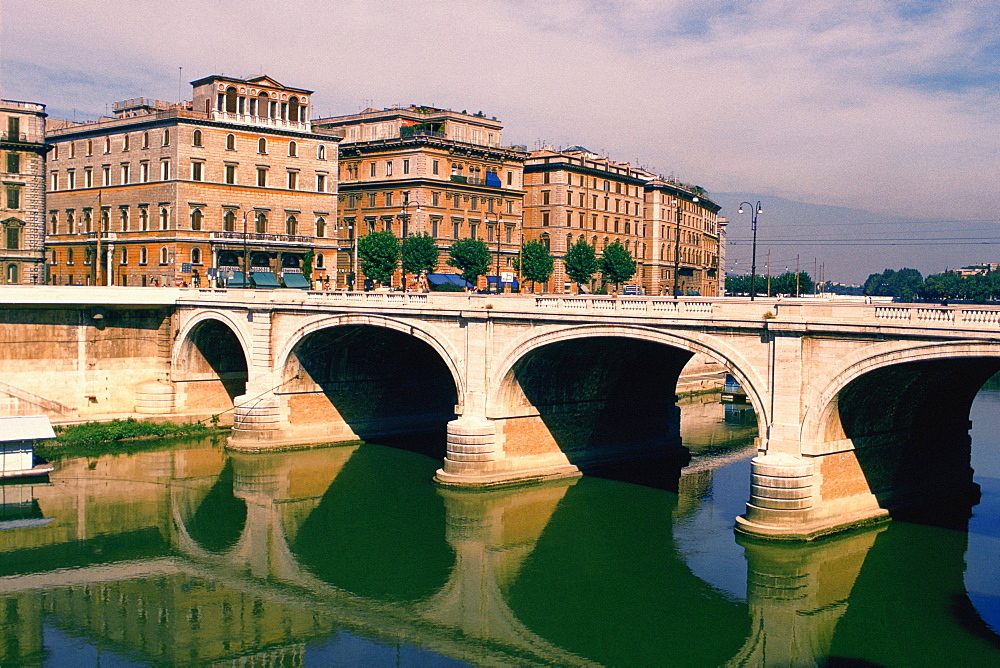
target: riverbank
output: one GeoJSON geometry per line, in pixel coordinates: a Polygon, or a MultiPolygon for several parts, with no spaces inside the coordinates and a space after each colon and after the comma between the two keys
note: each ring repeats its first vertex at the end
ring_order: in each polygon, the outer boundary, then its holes
{"type": "Polygon", "coordinates": [[[217,425],[200,422],[190,422],[180,423],[168,421],[138,420],[133,418],[115,419],[108,422],[89,422],[73,425],[55,425],[56,438],[39,445],[35,452],[45,458],[110,454],[133,452],[142,448],[145,443],[165,439],[211,436],[228,430],[217,425]]]}

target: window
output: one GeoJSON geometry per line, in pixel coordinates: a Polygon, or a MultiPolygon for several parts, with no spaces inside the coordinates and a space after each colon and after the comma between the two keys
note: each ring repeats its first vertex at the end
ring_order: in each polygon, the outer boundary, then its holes
{"type": "Polygon", "coordinates": [[[149,147],[149,134],[148,132],[144,132],[142,138],[142,148],[144,149],[148,149],[149,147]]]}
{"type": "Polygon", "coordinates": [[[194,130],[192,140],[192,144],[195,146],[203,146],[203,138],[201,130],[194,130]]]}
{"type": "Polygon", "coordinates": [[[92,213],[91,209],[84,209],[83,213],[84,231],[88,234],[93,231],[92,228],[93,223],[92,218],[92,213]]]}
{"type": "Polygon", "coordinates": [[[160,221],[160,229],[165,230],[169,229],[170,221],[169,209],[165,207],[161,207],[159,215],[160,221]]]}
{"type": "Polygon", "coordinates": [[[110,166],[102,166],[102,186],[111,186],[111,170],[110,166]]]}
{"type": "Polygon", "coordinates": [[[326,160],[326,146],[322,144],[317,146],[317,160],[326,160]]]}
{"type": "Polygon", "coordinates": [[[130,176],[130,166],[127,162],[121,165],[121,184],[128,184],[130,176]]]}
{"type": "Polygon", "coordinates": [[[160,179],[162,181],[166,181],[170,180],[170,164],[169,160],[161,160],[160,179]]]}
{"type": "Polygon", "coordinates": [[[297,157],[297,143],[294,141],[290,141],[288,147],[288,157],[297,157]]]}
{"type": "Polygon", "coordinates": [[[386,192],[384,198],[385,202],[385,206],[392,206],[393,200],[393,193],[391,192],[386,192]]]}
{"type": "Polygon", "coordinates": [[[439,230],[440,218],[432,218],[431,221],[432,228],[431,235],[432,237],[437,238],[439,235],[439,230]]]}
{"type": "Polygon", "coordinates": [[[109,154],[111,151],[111,141],[110,137],[106,137],[105,139],[104,154],[109,154]]]}
{"type": "Polygon", "coordinates": [[[89,188],[93,188],[93,169],[89,167],[85,169],[84,175],[85,179],[84,187],[89,188]]]}
{"type": "Polygon", "coordinates": [[[101,229],[104,231],[110,231],[110,209],[107,207],[103,207],[100,214],[101,218],[101,229]]]}
{"type": "Polygon", "coordinates": [[[87,140],[86,147],[86,156],[91,156],[93,153],[93,140],[87,140]]]}
{"type": "Polygon", "coordinates": [[[453,238],[457,240],[460,238],[460,229],[461,225],[460,221],[453,221],[453,238]]]}
{"type": "Polygon", "coordinates": [[[542,191],[542,205],[549,205],[550,203],[550,191],[542,191]]]}
{"type": "Polygon", "coordinates": [[[57,212],[53,211],[50,214],[50,234],[58,234],[58,219],[57,212]]]}
{"type": "Polygon", "coordinates": [[[6,228],[6,249],[11,250],[18,250],[20,247],[20,227],[18,226],[8,224],[6,228]]]}
{"type": "Polygon", "coordinates": [[[124,266],[128,265],[128,249],[122,246],[120,254],[120,265],[124,266]]]}
{"type": "Polygon", "coordinates": [[[68,248],[67,251],[66,255],[67,259],[66,264],[69,265],[73,265],[74,263],[74,253],[72,248],[68,248]]]}
{"type": "Polygon", "coordinates": [[[149,227],[149,218],[148,209],[144,207],[140,207],[140,231],[148,231],[149,227]]]}
{"type": "Polygon", "coordinates": [[[402,164],[402,168],[403,174],[409,174],[410,172],[410,160],[408,159],[403,159],[402,164]]]}
{"type": "Polygon", "coordinates": [[[199,161],[196,161],[191,163],[191,177],[193,181],[203,181],[203,163],[199,161]]]}
{"type": "Polygon", "coordinates": [[[54,191],[58,190],[58,171],[50,171],[50,179],[51,183],[50,187],[50,191],[54,191]]]}
{"type": "Polygon", "coordinates": [[[266,138],[260,138],[258,141],[258,154],[267,154],[267,142],[266,138]]]}
{"type": "Polygon", "coordinates": [[[388,176],[392,176],[393,170],[393,164],[391,160],[390,161],[386,161],[385,166],[385,175],[388,176]]]}
{"type": "Polygon", "coordinates": [[[18,140],[20,135],[19,128],[19,124],[20,118],[16,116],[8,116],[8,134],[11,140],[18,140]]]}
{"type": "Polygon", "coordinates": [[[256,233],[261,234],[265,234],[267,231],[267,218],[265,212],[258,212],[256,216],[255,223],[255,229],[256,233]]]}
{"type": "Polygon", "coordinates": [[[549,226],[550,224],[550,213],[546,211],[547,212],[542,212],[542,226],[549,226]]]}
{"type": "Polygon", "coordinates": [[[257,187],[267,187],[267,177],[268,169],[265,167],[257,167],[257,187]]]}
{"type": "Polygon", "coordinates": [[[168,262],[168,250],[166,246],[160,248],[159,255],[159,265],[166,265],[168,262]]]}
{"type": "Polygon", "coordinates": [[[20,187],[18,186],[10,185],[6,187],[6,203],[8,209],[20,209],[20,187]]]}
{"type": "Polygon", "coordinates": [[[71,158],[75,158],[76,156],[75,142],[70,142],[69,145],[69,157],[71,158]]]}
{"type": "Polygon", "coordinates": [[[198,265],[202,264],[201,249],[197,247],[191,248],[191,263],[198,265]]]}
{"type": "Polygon", "coordinates": [[[470,223],[470,237],[474,239],[478,238],[477,235],[477,231],[478,225],[475,223],[470,223]]]}
{"type": "Polygon", "coordinates": [[[297,177],[298,173],[293,171],[288,171],[287,185],[288,189],[293,190],[297,189],[297,177]]]}
{"type": "Polygon", "coordinates": [[[375,207],[376,203],[376,193],[370,192],[372,193],[368,193],[368,206],[371,207],[375,207]]]}
{"type": "Polygon", "coordinates": [[[16,174],[20,173],[20,166],[21,162],[19,153],[15,152],[7,152],[6,171],[12,174],[16,174]]]}
{"type": "Polygon", "coordinates": [[[316,192],[326,192],[326,174],[316,174],[316,192]]]}
{"type": "Polygon", "coordinates": [[[236,184],[236,165],[232,164],[225,164],[225,183],[230,184],[236,184]]]}
{"type": "Polygon", "coordinates": [[[544,172],[543,175],[543,184],[549,184],[550,182],[550,173],[548,172],[544,172]]]}
{"type": "Polygon", "coordinates": [[[76,188],[76,174],[74,170],[67,170],[67,189],[71,190],[76,188]]]}
{"type": "Polygon", "coordinates": [[[286,234],[290,236],[295,236],[297,233],[297,220],[294,215],[289,215],[286,220],[286,234]]]}
{"type": "Polygon", "coordinates": [[[440,193],[436,192],[432,192],[431,197],[431,202],[432,206],[439,206],[440,193]]]}
{"type": "Polygon", "coordinates": [[[231,210],[227,210],[224,215],[223,220],[223,230],[227,232],[235,232],[235,213],[231,210]]]}
{"type": "Polygon", "coordinates": [[[432,174],[437,175],[439,174],[439,161],[437,160],[433,160],[432,163],[432,174]]]}
{"type": "Polygon", "coordinates": [[[316,221],[316,230],[315,235],[319,238],[326,238],[326,225],[324,217],[319,217],[316,221]]]}
{"type": "Polygon", "coordinates": [[[124,208],[120,210],[120,215],[121,231],[129,231],[129,210],[124,208]]]}
{"type": "Polygon", "coordinates": [[[130,150],[130,137],[128,134],[124,134],[122,140],[122,151],[126,151],[130,150]]]}
{"type": "Polygon", "coordinates": [[[73,209],[66,211],[67,232],[71,234],[76,233],[75,224],[75,215],[73,209]]]}
{"type": "Polygon", "coordinates": [[[161,146],[170,146],[170,129],[164,129],[162,139],[161,146]]]}
{"type": "Polygon", "coordinates": [[[509,214],[513,214],[513,201],[508,200],[506,203],[506,213],[509,214]]]}
{"type": "Polygon", "coordinates": [[[148,261],[148,253],[146,247],[141,247],[140,250],[139,265],[146,265],[148,261]]]}
{"type": "Polygon", "coordinates": [[[226,150],[233,151],[235,150],[235,138],[234,134],[228,134],[226,138],[226,150]]]}
{"type": "Polygon", "coordinates": [[[513,182],[513,172],[509,171],[508,170],[506,174],[507,176],[507,184],[508,186],[512,186],[513,182]]]}
{"type": "Polygon", "coordinates": [[[145,183],[149,181],[149,177],[150,167],[148,162],[141,162],[140,165],[140,182],[145,183]]]}
{"type": "Polygon", "coordinates": [[[368,166],[370,167],[369,172],[370,170],[370,177],[375,177],[376,175],[376,164],[374,161],[368,166]]]}
{"type": "Polygon", "coordinates": [[[325,268],[325,259],[324,254],[320,253],[315,256],[315,268],[325,268]]]}

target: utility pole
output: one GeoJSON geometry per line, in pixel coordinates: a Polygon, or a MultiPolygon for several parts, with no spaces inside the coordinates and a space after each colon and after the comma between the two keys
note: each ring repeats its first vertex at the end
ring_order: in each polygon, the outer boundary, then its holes
{"type": "Polygon", "coordinates": [[[770,257],[771,251],[769,247],[767,255],[767,295],[770,299],[771,295],[771,285],[770,262],[770,257]]]}
{"type": "Polygon", "coordinates": [[[800,297],[800,277],[799,260],[799,256],[797,253],[796,260],[796,297],[800,297]]]}

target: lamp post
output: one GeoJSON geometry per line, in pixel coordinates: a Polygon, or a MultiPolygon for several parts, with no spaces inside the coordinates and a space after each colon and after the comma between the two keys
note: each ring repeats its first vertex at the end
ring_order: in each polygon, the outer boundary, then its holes
{"type": "Polygon", "coordinates": [[[243,274],[244,274],[241,288],[245,288],[249,286],[249,261],[248,238],[247,222],[250,211],[249,209],[243,212],[243,274]]]}
{"type": "MultiPolygon", "coordinates": [[[[403,244],[409,233],[408,224],[410,216],[407,213],[407,208],[412,204],[415,206],[414,215],[419,214],[422,210],[418,202],[410,202],[408,196],[403,200],[402,210],[400,215],[401,223],[401,234],[400,239],[403,244]]],[[[403,262],[401,257],[400,267],[401,273],[401,285],[403,292],[407,291],[406,272],[403,266],[403,262]]]]}
{"type": "MultiPolygon", "coordinates": [[[[675,248],[673,290],[674,299],[677,299],[679,290],[678,284],[679,280],[680,249],[681,208],[681,200],[678,198],[674,200],[676,224],[675,231],[675,248]]],[[[696,196],[691,199],[693,203],[700,202],[699,198],[696,196]]]]}
{"type": "Polygon", "coordinates": [[[746,201],[740,203],[738,210],[739,215],[744,213],[743,205],[747,205],[748,207],[752,206],[751,214],[752,230],[753,235],[752,246],[752,260],[750,290],[750,298],[752,302],[755,298],[755,286],[756,254],[756,239],[758,216],[762,212],[761,203],[758,199],[755,206],[746,201]]]}
{"type": "MultiPolygon", "coordinates": [[[[351,242],[351,255],[349,256],[351,260],[350,271],[351,278],[350,285],[352,290],[357,280],[357,240],[354,231],[354,224],[339,225],[338,231],[346,231],[347,237],[351,242]]],[[[347,281],[345,281],[345,287],[347,287],[347,281]]]]}

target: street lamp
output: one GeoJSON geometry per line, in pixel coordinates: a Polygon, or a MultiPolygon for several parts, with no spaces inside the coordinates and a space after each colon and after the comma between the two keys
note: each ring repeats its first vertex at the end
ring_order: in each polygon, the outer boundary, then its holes
{"type": "Polygon", "coordinates": [[[743,205],[752,206],[751,217],[753,237],[752,246],[752,264],[751,269],[750,298],[752,302],[755,298],[755,286],[756,254],[756,238],[758,215],[762,212],[761,203],[758,199],[755,206],[746,201],[740,203],[738,210],[739,215],[744,213],[743,205]]]}
{"type": "MultiPolygon", "coordinates": [[[[674,281],[673,279],[673,293],[675,300],[678,296],[679,286],[678,288],[680,255],[679,251],[680,243],[681,213],[681,202],[679,198],[674,200],[676,221],[675,236],[674,281]]],[[[694,203],[699,202],[699,198],[696,196],[690,200],[694,203]]]]}
{"type": "MultiPolygon", "coordinates": [[[[350,284],[352,290],[357,282],[357,239],[354,230],[354,224],[342,225],[338,227],[338,232],[346,230],[348,239],[351,241],[351,266],[350,271],[351,279],[350,284]]],[[[345,280],[345,288],[347,283],[345,280]]]]}
{"type": "Polygon", "coordinates": [[[247,222],[250,211],[248,208],[243,214],[243,274],[244,274],[241,288],[245,288],[249,287],[249,260],[248,239],[247,222]]]}

